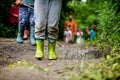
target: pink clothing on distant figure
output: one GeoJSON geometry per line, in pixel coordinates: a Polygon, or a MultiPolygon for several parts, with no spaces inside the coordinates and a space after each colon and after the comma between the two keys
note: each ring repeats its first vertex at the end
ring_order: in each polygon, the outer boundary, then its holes
{"type": "Polygon", "coordinates": [[[72,35],[71,37],[72,33],[71,30],[65,31],[67,30],[64,31],[65,41],[67,43],[69,43],[70,40],[72,40],[72,35]]]}

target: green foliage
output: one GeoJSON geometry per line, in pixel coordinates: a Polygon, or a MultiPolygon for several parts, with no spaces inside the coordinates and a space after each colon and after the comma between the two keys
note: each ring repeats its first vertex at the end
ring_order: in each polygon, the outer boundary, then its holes
{"type": "Polygon", "coordinates": [[[10,32],[11,30],[8,19],[9,17],[9,9],[11,5],[14,0],[1,0],[0,11],[0,31],[1,29],[0,33],[0,37],[11,37],[11,33],[10,32]]]}
{"type": "MultiPolygon", "coordinates": [[[[79,65],[78,66],[77,70],[70,72],[74,74],[70,74],[72,75],[66,80],[119,80],[120,78],[120,65],[119,67],[120,63],[120,50],[119,46],[114,46],[111,51],[109,56],[108,54],[106,57],[107,58],[101,58],[100,62],[88,64],[89,63],[85,64],[86,63],[82,64],[79,65]],[[82,68],[81,69],[81,65],[84,67],[82,68]]],[[[82,60],[81,63],[83,63],[82,60]]]]}
{"type": "MultiPolygon", "coordinates": [[[[107,54],[107,56],[104,56],[99,63],[95,64],[96,63],[91,64],[83,65],[84,67],[83,68],[85,69],[78,68],[77,72],[73,72],[75,73],[79,73],[76,75],[77,74],[72,74],[68,80],[119,80],[120,78],[120,43],[120,37],[119,39],[120,33],[120,12],[119,8],[120,4],[118,0],[88,0],[88,2],[77,6],[76,11],[77,12],[79,11],[80,13],[74,13],[78,16],[76,17],[80,16],[83,17],[79,19],[78,22],[80,24],[84,26],[93,24],[93,23],[97,24],[97,29],[96,33],[97,33],[96,37],[94,41],[91,41],[85,40],[85,45],[94,46],[95,46],[100,49],[99,50],[103,51],[104,54],[107,54]],[[87,14],[86,10],[89,11],[87,14]],[[87,68],[85,67],[86,65],[87,67],[87,68]],[[84,8],[86,7],[87,9],[84,8]],[[84,16],[81,16],[82,15],[84,16]],[[83,20],[85,21],[82,21],[83,20]]],[[[84,28],[83,26],[83,29],[85,32],[84,28]]],[[[80,1],[79,3],[81,3],[80,1]]],[[[78,19],[77,17],[76,19],[78,19]]]]}
{"type": "Polygon", "coordinates": [[[108,35],[112,33],[110,32],[114,32],[112,30],[116,24],[117,23],[113,20],[116,18],[115,13],[117,12],[115,12],[113,7],[109,8],[111,5],[111,3],[109,2],[103,1],[105,2],[101,2],[100,5],[98,12],[99,14],[98,15],[98,19],[97,17],[99,24],[100,25],[98,25],[100,30],[101,36],[102,37],[98,36],[102,39],[104,38],[108,35]]]}
{"type": "Polygon", "coordinates": [[[4,24],[0,23],[0,31],[1,29],[0,33],[0,37],[11,37],[11,32],[10,34],[11,28],[10,27],[6,27],[4,24]]]}
{"type": "Polygon", "coordinates": [[[25,61],[19,61],[15,63],[9,64],[9,68],[14,68],[22,66],[22,67],[26,67],[31,69],[35,69],[46,72],[47,74],[49,71],[49,69],[47,68],[43,68],[39,66],[35,66],[34,64],[29,63],[25,61]]]}
{"type": "MultiPolygon", "coordinates": [[[[97,26],[96,37],[94,41],[89,41],[85,40],[85,44],[88,45],[93,46],[93,45],[97,47],[104,52],[107,50],[109,53],[109,55],[108,55],[103,58],[102,58],[100,62],[96,64],[92,64],[92,63],[88,65],[88,64],[86,65],[80,64],[80,66],[77,71],[73,73],[78,73],[78,75],[72,74],[69,79],[70,80],[117,80],[117,78],[120,78],[120,53],[120,30],[120,4],[119,0],[87,0],[87,2],[85,3],[80,0],[63,0],[61,15],[59,29],[60,29],[59,34],[59,39],[63,39],[63,35],[64,29],[63,25],[67,18],[69,14],[72,14],[74,18],[78,25],[79,26],[83,29],[84,35],[85,36],[83,37],[88,37],[85,32],[85,27],[89,27],[92,24],[96,24],[97,26]],[[87,68],[83,69],[81,69],[81,66],[87,66],[87,68]]],[[[11,4],[13,0],[1,0],[0,10],[1,8],[0,15],[0,37],[10,37],[10,29],[11,29],[8,24],[8,11],[11,4]]],[[[85,38],[86,39],[88,38],[85,38]]]]}

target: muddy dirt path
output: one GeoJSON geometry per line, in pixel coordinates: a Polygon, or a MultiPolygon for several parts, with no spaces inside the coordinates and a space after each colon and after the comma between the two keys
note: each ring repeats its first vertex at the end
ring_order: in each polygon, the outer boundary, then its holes
{"type": "Polygon", "coordinates": [[[48,50],[47,39],[45,42],[45,47],[44,45],[45,53],[45,58],[41,60],[36,60],[34,57],[36,49],[35,49],[36,47],[35,46],[31,46],[29,45],[29,41],[26,41],[22,44],[17,44],[15,40],[13,38],[12,40],[4,41],[0,41],[0,80],[65,80],[69,78],[69,76],[71,76],[73,71],[77,70],[78,67],[83,68],[83,62],[85,66],[85,64],[96,63],[100,62],[99,61],[99,57],[101,56],[99,52],[96,48],[93,47],[83,46],[75,44],[71,45],[72,44],[66,44],[63,42],[57,42],[56,49],[57,54],[58,58],[57,60],[52,60],[52,61],[47,59],[47,48],[48,50]]]}

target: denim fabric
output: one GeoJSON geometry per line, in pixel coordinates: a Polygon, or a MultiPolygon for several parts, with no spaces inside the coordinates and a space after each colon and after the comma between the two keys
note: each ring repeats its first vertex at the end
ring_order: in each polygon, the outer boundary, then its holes
{"type": "Polygon", "coordinates": [[[23,3],[29,5],[34,5],[34,0],[22,0],[23,3]]]}
{"type": "Polygon", "coordinates": [[[27,23],[30,23],[30,26],[34,26],[34,20],[33,15],[34,17],[34,13],[33,9],[27,7],[23,7],[23,6],[19,8],[19,26],[25,27],[27,23]]]}

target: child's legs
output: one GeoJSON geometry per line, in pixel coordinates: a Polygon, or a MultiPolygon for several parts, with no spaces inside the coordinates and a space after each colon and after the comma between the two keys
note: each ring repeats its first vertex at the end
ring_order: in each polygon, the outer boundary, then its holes
{"type": "Polygon", "coordinates": [[[16,30],[18,25],[16,24],[18,23],[11,23],[11,31],[12,37],[16,37],[16,30]]]}
{"type": "Polygon", "coordinates": [[[27,27],[27,23],[29,22],[29,15],[28,8],[26,7],[20,6],[19,9],[19,18],[18,31],[17,41],[18,43],[21,42],[19,43],[23,42],[23,32],[25,27],[27,27]]]}
{"type": "Polygon", "coordinates": [[[68,43],[69,42],[69,38],[65,38],[65,42],[68,43]]]}
{"type": "Polygon", "coordinates": [[[62,0],[49,0],[49,5],[51,6],[48,6],[49,11],[48,14],[48,38],[53,39],[57,39],[59,30],[58,27],[60,15],[61,7],[62,4],[62,0]]]}
{"type": "Polygon", "coordinates": [[[76,41],[76,43],[80,44],[80,38],[77,38],[76,41]]]}
{"type": "Polygon", "coordinates": [[[29,15],[28,8],[26,7],[20,7],[19,10],[19,26],[21,27],[25,27],[27,22],[29,22],[29,15]]]}
{"type": "Polygon", "coordinates": [[[45,33],[46,27],[47,23],[46,25],[47,21],[47,11],[48,9],[47,8],[49,0],[35,0],[34,7],[34,11],[35,25],[35,38],[38,39],[45,39],[45,33]]]}
{"type": "Polygon", "coordinates": [[[34,22],[34,9],[29,8],[29,21],[30,25],[28,26],[32,27],[30,26],[34,27],[35,23],[34,22]]]}
{"type": "Polygon", "coordinates": [[[17,31],[18,23],[14,23],[14,37],[16,37],[16,35],[17,31]]]}

